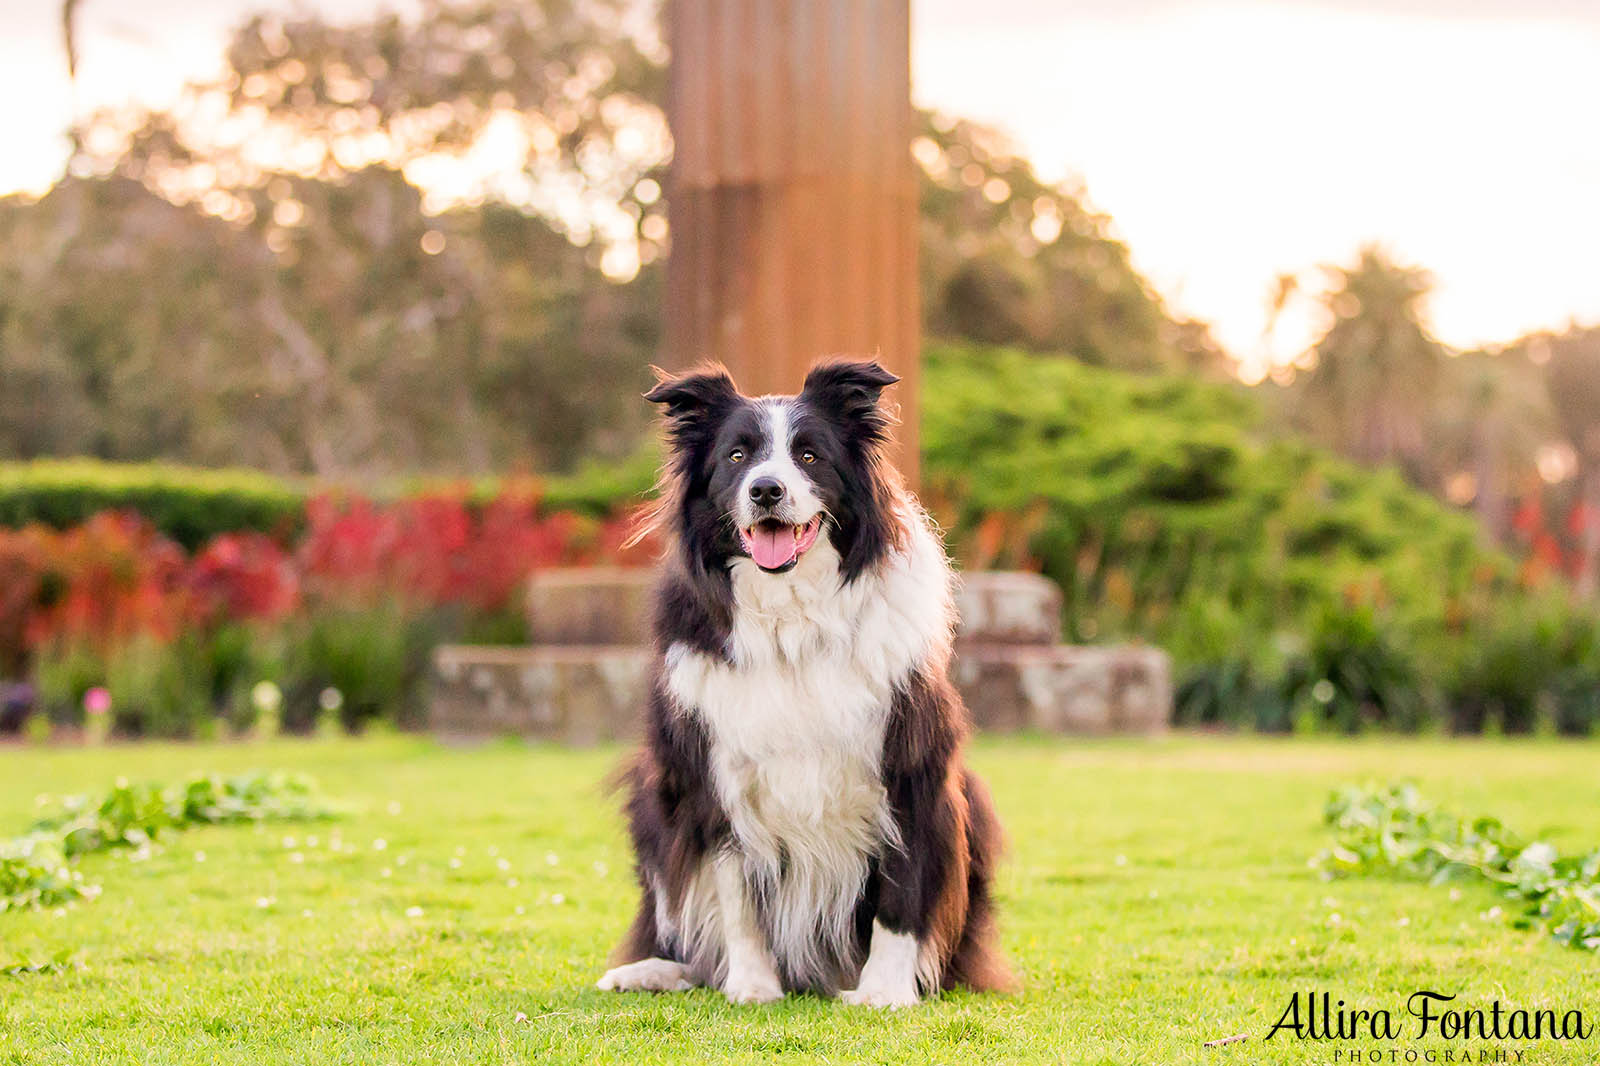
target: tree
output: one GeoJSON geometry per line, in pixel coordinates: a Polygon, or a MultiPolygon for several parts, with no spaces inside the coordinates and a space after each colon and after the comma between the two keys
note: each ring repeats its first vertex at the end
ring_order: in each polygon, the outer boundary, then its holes
{"type": "Polygon", "coordinates": [[[341,25],[312,16],[255,15],[236,31],[227,49],[228,72],[219,80],[191,85],[171,113],[98,113],[75,132],[74,172],[133,176],[176,202],[200,201],[208,212],[234,218],[245,209],[238,199],[284,175],[334,183],[373,166],[401,171],[411,183],[430,192],[429,213],[464,202],[505,201],[539,216],[584,246],[658,249],[665,232],[646,220],[663,212],[653,194],[639,195],[639,182],[660,168],[671,152],[662,109],[665,52],[651,16],[634,0],[424,0],[415,19],[389,12],[341,25]],[[487,153],[500,165],[487,169],[480,162],[487,153]]]}
{"type": "Polygon", "coordinates": [[[1564,335],[1536,338],[1547,358],[1546,378],[1550,400],[1577,459],[1578,506],[1574,514],[1578,537],[1577,593],[1588,599],[1600,592],[1600,329],[1572,329],[1564,335]]]}
{"type": "MultiPolygon", "coordinates": [[[[1395,263],[1378,245],[1362,247],[1355,264],[1349,267],[1324,267],[1331,283],[1321,300],[1331,324],[1309,353],[1311,368],[1297,383],[1294,400],[1296,421],[1339,451],[1370,466],[1395,462],[1415,484],[1429,485],[1437,482],[1425,432],[1429,413],[1444,381],[1446,350],[1424,327],[1422,306],[1433,282],[1425,271],[1395,263]]],[[[1282,278],[1278,291],[1287,292],[1282,278]]]]}
{"type": "MultiPolygon", "coordinates": [[[[655,263],[667,235],[655,170],[666,154],[664,125],[652,100],[660,91],[660,44],[632,2],[429,3],[415,21],[388,15],[349,25],[258,15],[239,29],[228,48],[230,71],[217,82],[192,86],[171,113],[98,113],[74,130],[73,178],[39,205],[13,205],[42,228],[99,251],[62,278],[55,298],[89,304],[111,293],[147,308],[146,320],[184,321],[197,334],[231,316],[250,325],[249,343],[211,336],[203,341],[233,359],[200,359],[182,331],[165,337],[130,327],[78,345],[83,358],[120,365],[146,365],[252,383],[221,417],[203,403],[167,406],[193,412],[170,434],[127,430],[132,440],[15,442],[8,451],[69,450],[133,459],[155,454],[201,462],[240,462],[333,475],[413,469],[476,473],[515,464],[564,469],[584,455],[618,455],[632,448],[645,424],[627,399],[646,385],[655,345],[655,263]],[[134,247],[115,205],[94,189],[137,189],[166,208],[139,229],[187,248],[182,276],[149,273],[150,248],[134,247]],[[426,177],[510,137],[512,174],[499,170],[496,188],[459,188],[444,198],[426,177]],[[254,255],[223,262],[206,243],[221,231],[254,255]],[[145,278],[100,268],[129,258],[146,261],[145,278]],[[241,286],[225,301],[228,317],[198,313],[241,286]]],[[[0,349],[0,375],[39,378],[51,339],[20,335],[0,349]]],[[[135,390],[123,383],[115,398],[84,396],[85,425],[124,426],[135,390]]],[[[101,380],[69,360],[53,370],[57,379],[101,380]]]]}
{"type": "Polygon", "coordinates": [[[1203,323],[1171,316],[1154,290],[1132,267],[1127,247],[1110,235],[1110,219],[1087,208],[1079,190],[1045,183],[999,132],[979,124],[926,112],[911,149],[921,171],[921,285],[926,327],[933,336],[1012,345],[1035,351],[1065,354],[1087,363],[1133,370],[1192,370],[1221,376],[1232,364],[1203,323]]]}

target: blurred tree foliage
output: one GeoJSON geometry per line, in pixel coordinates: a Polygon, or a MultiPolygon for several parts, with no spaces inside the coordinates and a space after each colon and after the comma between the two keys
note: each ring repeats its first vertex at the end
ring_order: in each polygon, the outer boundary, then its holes
{"type": "Polygon", "coordinates": [[[968,567],[1017,566],[1040,570],[1061,585],[1070,640],[1149,639],[1172,653],[1179,673],[1178,722],[1244,724],[1268,730],[1389,728],[1529,731],[1540,727],[1585,734],[1600,727],[1600,621],[1591,604],[1574,604],[1549,569],[1518,562],[1483,540],[1478,524],[1408,485],[1394,468],[1376,472],[1270,430],[1257,392],[1170,375],[1129,375],[999,348],[934,346],[925,365],[923,496],[939,519],[952,549],[968,567]]]}
{"type": "Polygon", "coordinates": [[[1535,356],[1545,362],[1549,396],[1574,460],[1575,500],[1569,513],[1568,532],[1576,537],[1575,561],[1572,567],[1580,595],[1592,598],[1600,588],[1600,327],[1586,330],[1572,330],[1563,335],[1535,337],[1529,343],[1535,356]]]}
{"type": "Polygon", "coordinates": [[[1433,339],[1425,323],[1425,304],[1433,283],[1426,272],[1397,262],[1379,246],[1367,246],[1350,265],[1321,267],[1327,285],[1319,292],[1305,290],[1292,274],[1279,279],[1272,303],[1275,314],[1294,301],[1308,302],[1327,324],[1319,340],[1300,359],[1272,405],[1285,430],[1297,431],[1366,466],[1394,466],[1413,484],[1475,513],[1492,539],[1527,551],[1551,567],[1570,572],[1585,592],[1600,591],[1600,329],[1569,328],[1565,333],[1535,333],[1500,347],[1458,352],[1433,339]]]}
{"type": "Polygon", "coordinates": [[[1033,352],[1065,353],[1087,364],[1139,371],[1190,370],[1221,377],[1232,364],[1204,323],[1172,316],[1147,281],[1132,268],[1127,247],[1111,235],[1111,219],[1090,209],[1072,186],[1044,183],[1002,135],[980,124],[926,112],[911,150],[922,172],[920,270],[927,331],[936,338],[1003,344],[1033,352]]]}
{"type": "Polygon", "coordinates": [[[1332,323],[1310,352],[1310,369],[1301,376],[1293,414],[1304,427],[1351,457],[1369,465],[1396,464],[1413,480],[1425,484],[1431,477],[1424,425],[1441,389],[1447,349],[1429,335],[1422,322],[1421,305],[1433,282],[1424,271],[1397,264],[1377,246],[1366,246],[1351,267],[1325,267],[1333,280],[1324,300],[1332,323]]]}
{"type": "MultiPolygon", "coordinates": [[[[0,457],[81,454],[121,460],[165,459],[334,475],[572,468],[581,457],[616,458],[632,452],[649,416],[635,401],[656,351],[661,260],[668,244],[663,187],[670,146],[661,109],[666,55],[651,7],[631,0],[426,0],[417,19],[388,14],[340,26],[312,17],[256,16],[233,35],[223,77],[191,88],[170,111],[96,113],[76,128],[69,176],[41,200],[0,199],[0,457]]],[[[1045,185],[997,134],[974,124],[925,115],[915,151],[923,176],[923,283],[929,330],[939,337],[985,339],[1127,369],[1223,368],[1225,359],[1201,324],[1173,319],[1129,262],[1127,250],[1071,189],[1045,185]]]]}

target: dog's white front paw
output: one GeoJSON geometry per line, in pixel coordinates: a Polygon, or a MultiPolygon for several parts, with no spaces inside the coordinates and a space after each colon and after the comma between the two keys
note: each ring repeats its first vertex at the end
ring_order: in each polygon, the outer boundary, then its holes
{"type": "Polygon", "coordinates": [[[914,1006],[918,1001],[918,962],[922,948],[915,937],[908,933],[894,933],[875,920],[868,956],[862,969],[855,989],[841,992],[841,999],[848,1004],[894,1009],[914,1006]]]}
{"type": "Polygon", "coordinates": [[[873,981],[864,979],[856,989],[845,990],[840,993],[841,1000],[847,1004],[892,1009],[911,1007],[920,1002],[914,983],[873,981]]]}
{"type": "Polygon", "coordinates": [[[680,963],[663,958],[649,958],[614,968],[605,973],[596,984],[600,990],[669,992],[688,990],[695,986],[688,969],[680,963]]]}
{"type": "Polygon", "coordinates": [[[723,991],[729,1001],[740,1004],[757,1004],[773,1002],[782,998],[784,994],[781,984],[776,974],[769,971],[748,970],[737,972],[731,972],[724,982],[723,991]]]}

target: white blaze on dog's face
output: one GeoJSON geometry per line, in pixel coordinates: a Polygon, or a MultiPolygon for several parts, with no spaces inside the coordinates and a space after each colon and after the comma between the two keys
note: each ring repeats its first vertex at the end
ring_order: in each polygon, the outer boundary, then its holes
{"type": "Polygon", "coordinates": [[[816,486],[803,467],[815,467],[819,460],[815,445],[807,443],[796,446],[795,424],[801,414],[795,400],[766,397],[755,405],[759,414],[760,442],[748,450],[740,446],[730,458],[748,468],[737,489],[733,513],[743,548],[763,571],[782,572],[792,568],[815,543],[821,531],[825,509],[816,486]]]}

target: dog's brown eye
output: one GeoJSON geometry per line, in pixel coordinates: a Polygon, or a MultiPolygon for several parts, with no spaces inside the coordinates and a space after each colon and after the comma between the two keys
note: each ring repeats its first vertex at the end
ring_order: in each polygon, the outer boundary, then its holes
{"type": "Polygon", "coordinates": [[[817,457],[814,452],[807,450],[802,452],[800,457],[802,462],[809,465],[815,463],[817,457]]]}
{"type": "Polygon", "coordinates": [[[729,453],[728,458],[730,462],[737,463],[742,462],[746,456],[742,449],[735,448],[729,453]]]}

